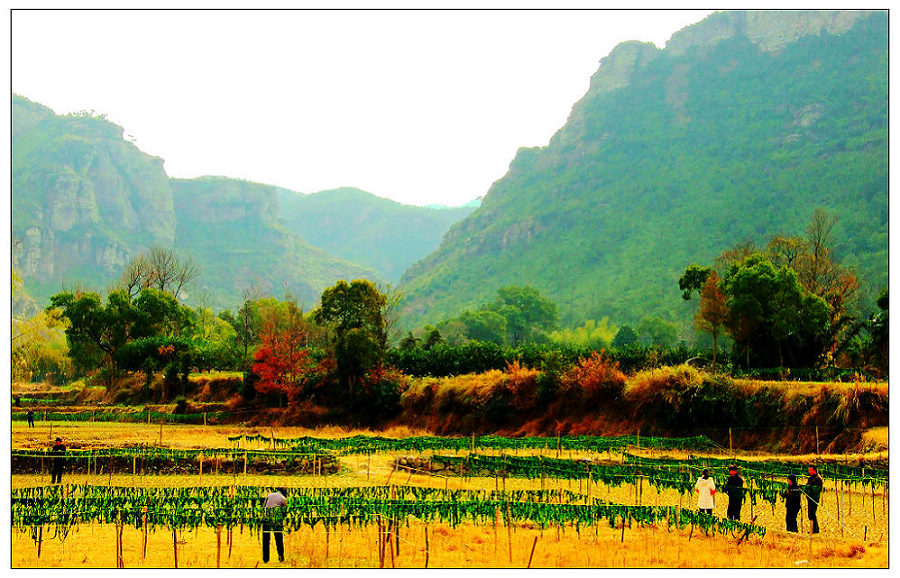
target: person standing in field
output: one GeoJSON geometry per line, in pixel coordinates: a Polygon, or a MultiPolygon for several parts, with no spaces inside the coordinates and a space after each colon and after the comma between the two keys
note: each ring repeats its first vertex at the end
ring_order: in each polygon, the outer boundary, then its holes
{"type": "Polygon", "coordinates": [[[801,505],[801,491],[797,483],[795,474],[788,475],[788,486],[783,495],[785,499],[786,509],[786,528],[788,532],[798,532],[798,526],[797,517],[799,513],[801,505]]]}
{"type": "Polygon", "coordinates": [[[64,469],[65,461],[64,455],[67,448],[62,443],[62,439],[57,436],[56,441],[50,452],[54,455],[52,460],[51,483],[61,483],[62,475],[64,469]]]}
{"type": "Polygon", "coordinates": [[[817,468],[814,464],[808,467],[809,476],[806,485],[805,492],[807,496],[808,518],[812,523],[812,534],[819,533],[819,527],[817,519],[817,510],[823,486],[823,480],[817,472],[817,468]]]}
{"type": "Polygon", "coordinates": [[[34,428],[34,413],[32,409],[29,409],[26,416],[27,417],[28,427],[30,428],[34,428]]]}
{"type": "Polygon", "coordinates": [[[727,511],[727,518],[734,520],[739,521],[742,504],[744,480],[737,471],[736,464],[729,466],[729,477],[725,484],[725,492],[729,499],[727,511]]]}
{"type": "Polygon", "coordinates": [[[699,494],[698,499],[698,510],[702,513],[712,514],[715,506],[715,501],[714,497],[716,492],[715,483],[713,479],[709,474],[709,469],[703,469],[702,474],[695,485],[695,491],[699,494]]]}
{"type": "Polygon", "coordinates": [[[275,508],[286,508],[287,502],[284,494],[286,493],[283,489],[275,488],[273,492],[269,493],[266,497],[264,506],[266,514],[266,520],[263,524],[262,547],[262,555],[264,563],[268,563],[270,555],[270,543],[271,535],[274,534],[276,548],[280,562],[284,562],[283,525],[282,519],[278,515],[275,508]]]}

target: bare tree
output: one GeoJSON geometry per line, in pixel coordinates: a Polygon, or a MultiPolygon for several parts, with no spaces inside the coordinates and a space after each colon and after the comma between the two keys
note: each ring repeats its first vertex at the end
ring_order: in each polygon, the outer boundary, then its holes
{"type": "Polygon", "coordinates": [[[118,286],[128,291],[133,298],[144,288],[151,287],[170,293],[177,298],[182,290],[189,285],[199,276],[200,268],[190,257],[180,257],[171,249],[157,247],[136,256],[126,267],[119,281],[118,286]]]}

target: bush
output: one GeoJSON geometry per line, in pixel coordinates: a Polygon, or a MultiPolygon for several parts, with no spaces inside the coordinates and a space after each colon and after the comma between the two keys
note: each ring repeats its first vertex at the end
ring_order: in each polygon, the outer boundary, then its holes
{"type": "Polygon", "coordinates": [[[595,409],[610,404],[619,404],[622,399],[622,395],[626,381],[625,376],[618,368],[618,364],[608,359],[603,353],[593,352],[589,357],[580,359],[578,364],[566,371],[560,378],[560,395],[566,403],[580,403],[584,409],[595,409]]]}

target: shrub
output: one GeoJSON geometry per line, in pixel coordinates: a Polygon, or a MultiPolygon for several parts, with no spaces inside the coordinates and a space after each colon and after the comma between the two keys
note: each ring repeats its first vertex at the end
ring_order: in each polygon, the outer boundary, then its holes
{"type": "Polygon", "coordinates": [[[625,375],[618,369],[618,364],[610,360],[602,352],[592,352],[589,357],[580,359],[578,363],[563,374],[560,379],[560,394],[568,402],[577,401],[582,403],[586,407],[591,408],[609,404],[616,404],[620,402],[626,381],[625,375]]]}

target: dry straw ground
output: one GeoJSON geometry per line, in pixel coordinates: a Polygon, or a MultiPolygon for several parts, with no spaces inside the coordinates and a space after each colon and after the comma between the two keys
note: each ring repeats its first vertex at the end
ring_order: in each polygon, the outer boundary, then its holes
{"type": "MultiPolygon", "coordinates": [[[[508,530],[503,524],[449,526],[412,520],[402,526],[382,564],[399,568],[528,567],[577,568],[691,568],[696,567],[737,568],[886,568],[888,564],[888,495],[857,490],[845,493],[840,525],[834,484],[827,480],[819,517],[823,530],[819,535],[784,533],[784,505],[758,504],[753,510],[757,523],[769,528],[765,538],[741,542],[729,536],[705,535],[701,530],[667,531],[666,527],[611,528],[606,523],[594,528],[550,527],[543,530],[531,524],[516,524],[508,530]]],[[[392,456],[384,453],[371,456],[345,456],[340,475],[293,477],[222,475],[144,476],[127,474],[69,475],[63,482],[76,483],[146,486],[246,485],[300,487],[381,485],[386,483],[469,489],[496,490],[500,482],[494,478],[451,478],[392,472],[392,456]]],[[[217,535],[215,529],[177,532],[161,529],[149,533],[147,555],[143,555],[141,529],[125,528],[123,557],[126,568],[173,568],[177,551],[179,568],[262,567],[260,535],[245,529],[217,535]]],[[[31,534],[13,530],[11,537],[12,568],[116,567],[115,526],[88,523],[73,527],[65,538],[43,534],[40,555],[31,534]]],[[[269,566],[308,568],[378,568],[380,563],[377,526],[346,528],[326,532],[322,526],[285,534],[286,562],[269,562],[269,566]]],[[[165,425],[161,442],[172,447],[229,447],[228,435],[260,433],[285,438],[304,436],[341,437],[365,432],[336,429],[311,431],[300,428],[254,429],[165,425]]],[[[133,424],[54,423],[52,435],[89,447],[160,443],[159,425],[133,424]]],[[[546,479],[543,486],[582,492],[618,503],[693,506],[693,497],[682,497],[672,490],[657,492],[647,483],[615,487],[546,479]]],[[[49,423],[30,430],[22,424],[13,424],[13,448],[46,446],[51,438],[49,423]]],[[[49,476],[13,475],[12,488],[47,484],[49,476]]],[[[540,489],[541,480],[507,479],[506,489],[540,489]]],[[[425,433],[403,429],[377,433],[397,437],[425,433]]],[[[716,506],[715,514],[724,515],[726,504],[724,497],[716,506]]],[[[752,511],[745,503],[742,520],[749,521],[752,511]]]]}

